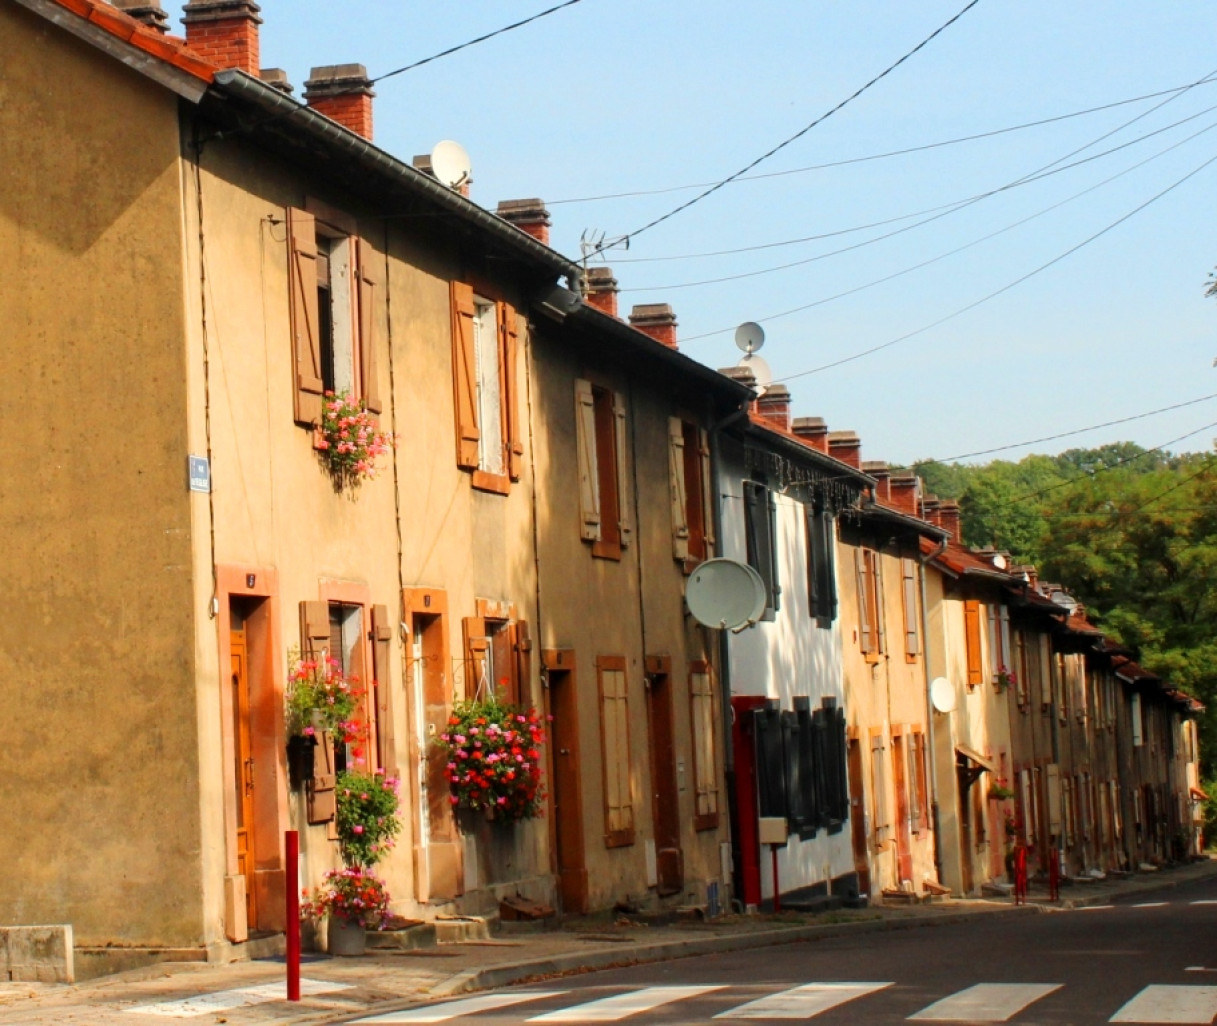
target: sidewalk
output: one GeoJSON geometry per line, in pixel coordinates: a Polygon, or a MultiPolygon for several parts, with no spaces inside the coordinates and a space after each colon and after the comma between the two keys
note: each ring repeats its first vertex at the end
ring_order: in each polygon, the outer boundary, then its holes
{"type": "Polygon", "coordinates": [[[1018,909],[1009,898],[936,900],[931,903],[812,914],[793,913],[728,917],[709,923],[691,921],[656,927],[600,915],[564,922],[558,928],[537,932],[505,933],[490,939],[412,950],[375,952],[353,960],[308,955],[302,968],[303,1000],[296,1005],[283,1001],[285,968],[281,959],[226,964],[167,963],[69,986],[0,983],[0,1023],[18,1026],[64,1022],[81,1026],[136,1026],[172,1018],[204,1024],[313,1024],[392,1010],[416,1002],[567,973],[862,932],[948,924],[961,918],[987,914],[1034,914],[1043,910],[1106,904],[1116,897],[1159,891],[1198,879],[1217,877],[1217,859],[1062,888],[1062,901],[1049,904],[1045,889],[1032,885],[1029,905],[1018,909]]]}

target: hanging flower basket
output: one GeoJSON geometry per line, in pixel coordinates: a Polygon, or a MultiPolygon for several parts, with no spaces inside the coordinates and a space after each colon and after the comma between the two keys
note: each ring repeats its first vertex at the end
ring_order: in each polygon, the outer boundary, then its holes
{"type": "Polygon", "coordinates": [[[457,807],[483,812],[488,819],[510,822],[541,816],[545,797],[541,785],[541,747],[546,740],[540,714],[534,709],[511,706],[491,698],[458,703],[450,717],[448,727],[436,742],[446,759],[445,774],[451,789],[450,802],[457,807]]]}
{"type": "Polygon", "coordinates": [[[312,736],[300,734],[291,736],[286,745],[290,787],[294,790],[299,790],[314,776],[316,739],[312,736]]]}
{"type": "Polygon", "coordinates": [[[315,445],[335,481],[336,486],[354,487],[363,480],[375,477],[377,457],[385,454],[394,446],[393,436],[378,429],[374,415],[368,411],[362,399],[353,399],[346,390],[336,393],[327,391],[322,401],[322,416],[315,445]]]}
{"type": "Polygon", "coordinates": [[[363,692],[358,676],[344,676],[340,665],[335,659],[307,660],[296,657],[292,660],[287,689],[287,710],[289,735],[313,738],[318,730],[329,730],[336,744],[356,741],[359,732],[354,716],[363,692]]]}

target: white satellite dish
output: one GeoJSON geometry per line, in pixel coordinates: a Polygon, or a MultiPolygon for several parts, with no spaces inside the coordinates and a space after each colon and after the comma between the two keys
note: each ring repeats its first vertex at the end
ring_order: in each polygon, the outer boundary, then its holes
{"type": "Polygon", "coordinates": [[[717,558],[703,562],[691,574],[686,587],[686,601],[690,612],[697,621],[706,626],[723,629],[735,629],[750,625],[758,621],[764,613],[767,594],[764,581],[756,570],[744,563],[726,558],[717,558]]]}
{"type": "Polygon", "coordinates": [[[742,323],[735,331],[735,343],[739,349],[750,355],[760,350],[764,344],[765,336],[763,329],[758,323],[749,321],[742,323]]]}
{"type": "Polygon", "coordinates": [[[454,189],[470,181],[471,171],[471,160],[465,148],[455,141],[445,140],[436,144],[431,153],[431,162],[433,174],[442,184],[454,189]]]}
{"type": "Polygon", "coordinates": [[[992,562],[995,568],[999,570],[1005,570],[1008,564],[1006,558],[1000,553],[995,553],[992,558],[992,562]]]}
{"type": "Polygon", "coordinates": [[[944,677],[938,677],[932,681],[929,688],[931,704],[936,711],[943,714],[952,712],[956,705],[956,697],[955,690],[948,679],[944,677]]]}
{"type": "Polygon", "coordinates": [[[773,373],[766,360],[753,352],[748,352],[739,362],[738,367],[750,369],[758,389],[764,391],[773,381],[773,373]]]}

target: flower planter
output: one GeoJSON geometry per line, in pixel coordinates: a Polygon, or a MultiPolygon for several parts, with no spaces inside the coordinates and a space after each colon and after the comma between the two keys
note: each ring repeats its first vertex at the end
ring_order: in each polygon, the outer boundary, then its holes
{"type": "Polygon", "coordinates": [[[328,920],[327,939],[328,952],[332,955],[344,957],[355,957],[364,955],[366,951],[366,927],[361,921],[349,920],[339,916],[330,916],[328,920]]]}
{"type": "Polygon", "coordinates": [[[304,787],[305,783],[313,777],[315,772],[315,751],[316,741],[315,737],[300,735],[290,737],[287,743],[287,759],[290,785],[293,790],[298,790],[304,787]]]}

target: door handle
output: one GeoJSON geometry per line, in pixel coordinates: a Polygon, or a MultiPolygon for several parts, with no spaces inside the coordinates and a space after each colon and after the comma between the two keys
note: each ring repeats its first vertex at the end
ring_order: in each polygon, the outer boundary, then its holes
{"type": "Polygon", "coordinates": [[[244,762],[245,774],[245,781],[244,785],[246,795],[251,795],[253,792],[253,776],[254,758],[249,758],[244,762]]]}

